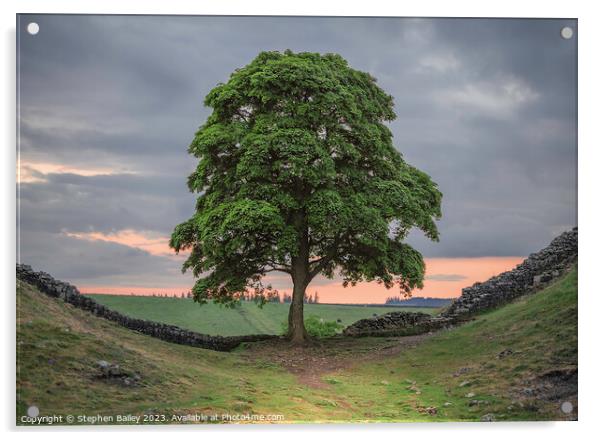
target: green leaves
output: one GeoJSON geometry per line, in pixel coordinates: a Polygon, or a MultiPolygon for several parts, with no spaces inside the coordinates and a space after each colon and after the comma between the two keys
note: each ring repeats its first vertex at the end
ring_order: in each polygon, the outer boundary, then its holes
{"type": "Polygon", "coordinates": [[[435,222],[441,215],[441,194],[428,175],[406,164],[392,143],[392,135],[385,122],[395,119],[393,99],[378,87],[370,75],[350,68],[345,60],[337,54],[295,53],[261,52],[249,65],[235,71],[227,82],[214,88],[205,99],[205,104],[213,108],[213,113],[196,134],[188,151],[199,159],[199,164],[188,180],[189,190],[199,193],[195,216],[175,228],[170,245],[177,251],[192,250],[182,269],[192,269],[195,275],[201,277],[194,288],[195,298],[201,302],[210,298],[227,304],[237,300],[238,295],[246,289],[265,289],[260,280],[266,272],[277,270],[291,274],[303,272],[306,282],[319,273],[330,276],[339,270],[347,283],[376,279],[389,287],[396,284],[406,293],[421,285],[425,273],[421,254],[402,242],[412,228],[417,227],[433,240],[439,238],[435,222]]]}

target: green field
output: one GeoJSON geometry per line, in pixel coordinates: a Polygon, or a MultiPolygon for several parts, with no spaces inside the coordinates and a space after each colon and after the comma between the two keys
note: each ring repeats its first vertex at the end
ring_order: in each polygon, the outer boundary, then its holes
{"type": "Polygon", "coordinates": [[[89,414],[96,415],[136,414],[140,415],[231,414],[281,415],[284,423],[310,422],[536,420],[558,420],[575,419],[577,415],[576,381],[573,387],[559,379],[567,375],[576,380],[577,356],[577,273],[574,269],[570,274],[542,291],[480,316],[465,325],[431,335],[388,338],[330,338],[302,347],[293,347],[284,339],[244,345],[230,354],[172,344],[128,330],[42,294],[27,284],[17,282],[17,424],[31,405],[38,406],[41,415],[89,414]],[[99,360],[120,365],[122,371],[140,376],[133,386],[99,377],[99,360]],[[567,414],[559,410],[564,401],[572,402],[575,410],[567,414]]]}
{"type": "MultiPolygon", "coordinates": [[[[229,336],[252,334],[282,334],[282,324],[287,320],[289,304],[269,303],[260,308],[254,302],[243,302],[233,310],[216,304],[210,303],[201,306],[190,299],[155,297],[107,295],[88,295],[101,304],[132,317],[166,323],[206,334],[229,336]]],[[[335,321],[340,319],[343,325],[347,326],[358,320],[398,310],[417,311],[434,314],[439,309],[431,308],[359,306],[348,305],[305,304],[305,316],[315,315],[327,321],[335,321]]]]}

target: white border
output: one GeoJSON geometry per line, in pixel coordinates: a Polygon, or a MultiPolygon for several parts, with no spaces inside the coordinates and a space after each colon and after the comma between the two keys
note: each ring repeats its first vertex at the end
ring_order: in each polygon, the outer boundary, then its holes
{"type": "MultiPolygon", "coordinates": [[[[558,17],[579,19],[579,224],[580,231],[579,299],[579,423],[511,423],[494,425],[449,423],[439,424],[304,426],[250,426],[160,427],[144,429],[144,436],[163,437],[168,433],[200,436],[215,435],[281,438],[304,438],[315,435],[364,437],[374,431],[383,436],[433,437],[449,439],[487,438],[494,439],[521,435],[544,436],[548,439],[584,436],[595,431],[601,392],[599,382],[600,338],[599,315],[602,304],[597,274],[600,264],[600,207],[599,174],[602,166],[600,128],[602,124],[599,106],[601,101],[600,84],[602,73],[600,55],[602,23],[595,2],[506,0],[495,3],[469,0],[397,2],[380,0],[366,2],[337,0],[269,1],[193,1],[170,0],[158,1],[90,0],[83,2],[60,0],[22,0],[0,2],[2,29],[2,66],[1,71],[4,102],[0,111],[4,141],[1,182],[4,207],[2,218],[3,248],[1,270],[4,322],[4,359],[2,363],[4,391],[1,401],[0,415],[4,429],[14,432],[15,408],[14,392],[15,320],[14,316],[15,202],[15,13],[79,13],[277,15],[411,16],[510,17],[558,17]]],[[[20,429],[25,436],[79,436],[83,428],[20,429]]],[[[85,429],[85,436],[105,437],[112,431],[130,431],[137,428],[117,428],[85,429]]]]}

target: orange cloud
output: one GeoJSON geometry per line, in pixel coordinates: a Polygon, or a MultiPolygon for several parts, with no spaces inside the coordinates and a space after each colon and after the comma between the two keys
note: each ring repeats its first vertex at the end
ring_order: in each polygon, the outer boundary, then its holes
{"type": "Polygon", "coordinates": [[[118,170],[108,167],[82,167],[56,163],[46,162],[34,162],[21,160],[17,168],[17,183],[33,183],[46,182],[46,174],[74,174],[82,176],[93,176],[132,173],[126,170],[118,170]]]}
{"type": "Polygon", "coordinates": [[[103,241],[121,244],[127,246],[145,251],[153,255],[176,257],[175,253],[169,246],[169,237],[163,236],[155,232],[149,231],[138,231],[131,229],[126,229],[115,232],[108,233],[96,232],[63,232],[67,236],[79,239],[91,241],[103,241]]]}

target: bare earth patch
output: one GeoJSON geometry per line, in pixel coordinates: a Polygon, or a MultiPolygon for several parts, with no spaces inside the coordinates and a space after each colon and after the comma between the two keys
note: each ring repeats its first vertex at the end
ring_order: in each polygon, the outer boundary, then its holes
{"type": "Polygon", "coordinates": [[[323,376],[341,371],[361,362],[374,361],[397,355],[406,349],[414,347],[434,334],[430,333],[421,335],[383,338],[355,338],[337,337],[320,340],[314,340],[306,345],[300,346],[291,345],[289,341],[282,339],[260,342],[252,344],[240,355],[246,358],[258,360],[259,359],[280,365],[295,375],[300,383],[313,388],[325,388],[331,385],[323,380],[323,376]]]}

